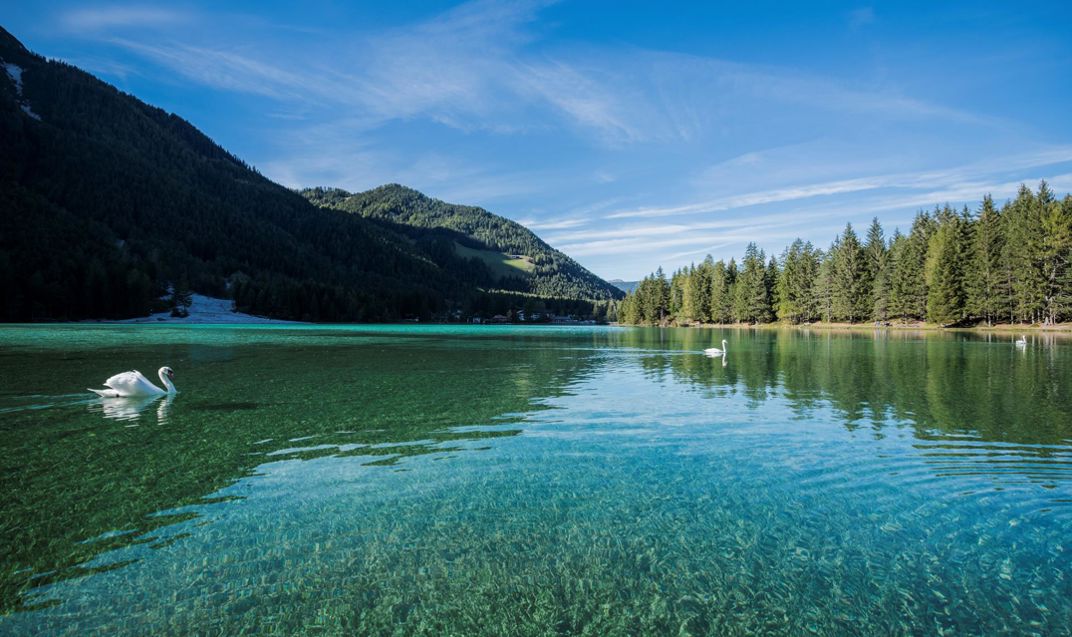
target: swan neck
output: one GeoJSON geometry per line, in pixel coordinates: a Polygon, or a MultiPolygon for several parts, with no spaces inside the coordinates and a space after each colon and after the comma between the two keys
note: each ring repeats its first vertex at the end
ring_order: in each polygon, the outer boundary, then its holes
{"type": "Polygon", "coordinates": [[[166,389],[166,392],[168,395],[178,393],[174,385],[164,372],[161,370],[158,374],[162,382],[166,389]]]}

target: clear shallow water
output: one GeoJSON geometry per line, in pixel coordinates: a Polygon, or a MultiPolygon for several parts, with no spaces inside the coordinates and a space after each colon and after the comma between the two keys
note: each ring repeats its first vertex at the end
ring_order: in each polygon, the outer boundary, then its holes
{"type": "Polygon", "coordinates": [[[941,334],[861,334],[589,328],[448,327],[255,327],[0,327],[0,470],[6,495],[0,506],[0,634],[836,634],[1070,634],[1072,605],[1072,342],[1038,339],[1019,352],[1008,338],[941,334]],[[131,366],[148,373],[165,363],[175,368],[181,393],[170,401],[111,404],[81,391],[131,366]],[[731,345],[726,364],[696,353],[726,337],[731,345]]]}

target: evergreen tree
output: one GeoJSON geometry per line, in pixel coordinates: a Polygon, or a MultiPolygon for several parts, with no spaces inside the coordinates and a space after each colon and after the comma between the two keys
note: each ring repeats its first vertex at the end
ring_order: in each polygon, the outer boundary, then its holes
{"type": "Polygon", "coordinates": [[[767,321],[773,321],[776,317],[774,305],[777,285],[780,269],[776,257],[772,255],[767,264],[764,274],[764,284],[766,293],[767,313],[767,321]]]}
{"type": "Polygon", "coordinates": [[[753,243],[748,243],[742,266],[742,270],[737,280],[735,299],[735,311],[737,320],[741,322],[750,322],[759,323],[771,321],[771,301],[764,253],[753,243]]]}
{"type": "Polygon", "coordinates": [[[1038,257],[1043,283],[1042,291],[1043,303],[1043,319],[1046,324],[1054,324],[1063,316],[1067,309],[1067,304],[1062,300],[1066,294],[1065,287],[1066,273],[1069,268],[1069,257],[1072,252],[1072,197],[1066,196],[1063,201],[1057,201],[1044,180],[1040,185],[1037,198],[1041,216],[1041,234],[1039,244],[1040,251],[1038,257]]]}
{"type": "Polygon", "coordinates": [[[731,288],[733,281],[735,266],[732,259],[728,268],[724,261],[720,260],[714,264],[711,277],[709,322],[724,324],[732,322],[733,318],[731,288]]]}
{"type": "Polygon", "coordinates": [[[1001,258],[1004,242],[1000,214],[995,207],[992,199],[988,193],[984,198],[978,217],[972,225],[972,237],[965,278],[966,306],[968,313],[983,320],[990,325],[1007,313],[1007,300],[1006,278],[1001,266],[1001,258]]]}
{"type": "Polygon", "coordinates": [[[869,228],[864,249],[866,259],[869,293],[869,309],[870,317],[879,321],[885,321],[887,317],[889,297],[887,265],[888,255],[888,249],[881,224],[876,216],[869,228]]]}
{"type": "Polygon", "coordinates": [[[929,239],[925,272],[927,288],[927,320],[942,325],[950,325],[958,323],[965,318],[964,268],[967,251],[969,220],[966,209],[963,215],[959,215],[947,207],[936,215],[937,227],[929,239]]]}
{"type": "Polygon", "coordinates": [[[618,310],[618,319],[621,323],[633,325],[640,324],[642,320],[639,309],[638,297],[636,291],[628,293],[625,298],[621,300],[618,310]]]}
{"type": "Polygon", "coordinates": [[[1015,321],[1032,322],[1038,321],[1045,306],[1044,289],[1046,281],[1041,268],[1042,240],[1041,206],[1039,201],[1027,187],[1022,185],[1015,200],[1002,210],[1006,240],[1003,252],[1003,260],[1008,271],[1010,292],[1011,315],[1015,321]]]}
{"type": "Polygon", "coordinates": [[[676,317],[680,316],[687,301],[685,299],[687,283],[689,276],[689,271],[683,268],[674,272],[670,280],[668,307],[668,311],[671,316],[676,317]]]}
{"type": "Polygon", "coordinates": [[[835,240],[829,251],[820,255],[819,267],[815,287],[816,308],[818,316],[824,321],[830,322],[834,320],[833,298],[834,274],[834,254],[838,247],[838,240],[835,240]]]}
{"type": "Polygon", "coordinates": [[[832,314],[838,320],[846,320],[853,323],[870,314],[870,303],[867,285],[867,264],[864,251],[851,225],[848,224],[839,241],[836,250],[832,248],[833,264],[831,296],[832,314]]]}
{"type": "Polygon", "coordinates": [[[926,307],[927,297],[926,290],[925,269],[928,245],[934,226],[933,218],[925,212],[921,212],[916,215],[910,232],[898,250],[890,288],[890,305],[891,315],[896,316],[906,321],[910,319],[922,320],[926,315],[926,307]]]}
{"type": "Polygon", "coordinates": [[[883,282],[887,296],[887,317],[902,316],[898,305],[899,297],[895,299],[895,291],[894,286],[898,271],[900,259],[904,253],[907,242],[907,236],[900,232],[900,229],[895,229],[894,233],[890,240],[886,258],[886,266],[884,270],[883,282]]]}
{"type": "Polygon", "coordinates": [[[775,297],[777,302],[776,313],[779,319],[797,323],[813,320],[817,315],[817,302],[815,296],[815,288],[818,276],[819,263],[816,252],[810,242],[807,243],[798,238],[783,252],[782,265],[778,274],[775,297]]]}
{"type": "Polygon", "coordinates": [[[187,278],[184,275],[174,286],[169,301],[170,308],[172,317],[187,317],[189,314],[189,309],[192,303],[192,295],[187,278]]]}
{"type": "Polygon", "coordinates": [[[655,276],[655,289],[657,301],[657,313],[656,320],[660,323],[667,319],[668,314],[669,292],[669,283],[662,268],[658,267],[655,276]]]}
{"type": "Polygon", "coordinates": [[[714,261],[711,255],[707,255],[703,261],[696,269],[694,273],[695,285],[695,290],[694,294],[696,301],[697,315],[696,319],[702,322],[710,321],[712,297],[712,287],[714,268],[714,261]]]}

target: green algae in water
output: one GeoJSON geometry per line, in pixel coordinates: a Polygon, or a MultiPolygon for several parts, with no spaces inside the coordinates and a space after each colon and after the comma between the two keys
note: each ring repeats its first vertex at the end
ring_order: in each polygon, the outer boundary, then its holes
{"type": "Polygon", "coordinates": [[[739,634],[1068,633],[1072,611],[1072,398],[1072,350],[1064,341],[1038,341],[1022,352],[1002,338],[933,334],[821,334],[733,331],[419,326],[333,327],[49,327],[0,327],[0,465],[7,495],[0,510],[0,634],[739,634]],[[181,394],[171,399],[111,408],[79,391],[123,368],[153,369],[174,366],[181,394]],[[732,343],[726,365],[696,353],[725,337],[732,343]]]}

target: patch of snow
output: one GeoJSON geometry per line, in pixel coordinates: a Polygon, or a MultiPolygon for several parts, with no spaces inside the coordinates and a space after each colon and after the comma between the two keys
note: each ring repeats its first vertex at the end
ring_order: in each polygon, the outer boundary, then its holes
{"type": "Polygon", "coordinates": [[[22,77],[23,69],[17,65],[12,63],[3,63],[3,67],[5,71],[14,84],[20,107],[28,116],[36,120],[41,121],[41,117],[32,110],[28,102],[23,99],[23,92],[22,77]]]}
{"type": "Polygon", "coordinates": [[[220,299],[197,294],[193,294],[187,317],[171,317],[170,311],[153,314],[147,317],[141,317],[116,321],[85,321],[130,324],[290,324],[298,322],[266,318],[234,311],[232,301],[228,299],[220,299]]]}
{"type": "Polygon", "coordinates": [[[18,65],[11,63],[4,63],[4,69],[15,85],[16,93],[20,98],[22,95],[22,80],[21,78],[23,70],[18,65]]]}
{"type": "Polygon", "coordinates": [[[20,104],[21,109],[30,117],[36,120],[41,121],[41,117],[33,111],[28,104],[24,102],[20,104]]]}

